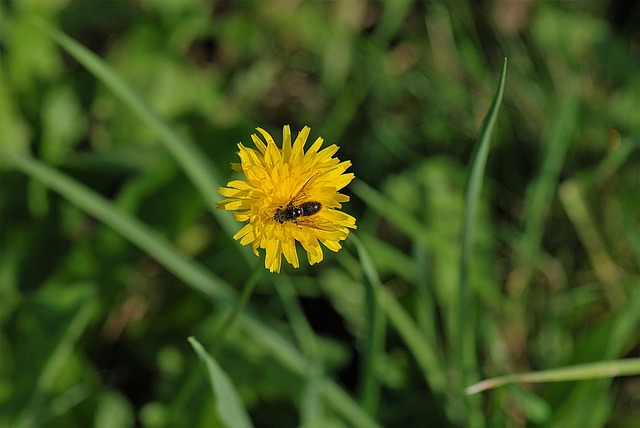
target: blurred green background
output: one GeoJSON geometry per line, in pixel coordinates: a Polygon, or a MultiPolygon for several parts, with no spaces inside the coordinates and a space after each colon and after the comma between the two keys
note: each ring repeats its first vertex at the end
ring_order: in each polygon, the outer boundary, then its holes
{"type": "Polygon", "coordinates": [[[211,192],[234,176],[228,164],[237,161],[236,142],[250,143],[250,135],[258,125],[278,138],[285,123],[340,146],[339,159],[351,161],[358,180],[345,190],[353,200],[344,209],[358,219],[357,237],[366,247],[381,283],[428,344],[427,355],[412,347],[395,318],[376,330],[369,324],[365,283],[375,283],[350,240],[339,254],[325,252],[325,262],[295,270],[287,265],[280,276],[263,273],[246,311],[258,325],[287,342],[259,341],[242,326],[229,330],[220,344],[214,336],[228,308],[171,274],[171,269],[10,162],[2,159],[0,177],[0,426],[221,426],[210,386],[187,337],[194,335],[208,348],[219,345],[215,358],[232,380],[256,427],[349,426],[357,424],[327,396],[318,393],[318,379],[332,379],[382,426],[640,426],[640,377],[504,387],[466,401],[457,387],[462,369],[455,357],[457,290],[465,176],[478,132],[496,90],[504,56],[510,58],[504,98],[494,131],[474,238],[471,278],[473,293],[469,329],[475,338],[478,378],[640,355],[640,8],[624,1],[537,2],[521,0],[426,2],[408,1],[114,1],[32,0],[0,2],[0,145],[7,151],[36,158],[107,198],[117,210],[139,218],[182,255],[240,292],[256,259],[237,243],[216,216],[159,136],[33,20],[37,15],[94,52],[172,127],[206,154],[222,182],[211,182],[211,192]],[[311,361],[313,370],[302,374],[291,369],[289,346],[311,361]],[[376,352],[367,347],[370,331],[383,331],[385,342],[376,352]],[[378,395],[363,401],[361,391],[366,381],[378,386],[378,395]],[[362,369],[372,357],[375,364],[367,375],[362,369]]]}

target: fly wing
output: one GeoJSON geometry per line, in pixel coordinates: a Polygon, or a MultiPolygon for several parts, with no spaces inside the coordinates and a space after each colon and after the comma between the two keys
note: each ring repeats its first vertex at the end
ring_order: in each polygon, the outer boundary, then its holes
{"type": "Polygon", "coordinates": [[[292,198],[289,204],[294,205],[301,201],[305,199],[309,199],[308,189],[313,182],[321,173],[317,172],[309,177],[295,194],[292,198]]]}
{"type": "Polygon", "coordinates": [[[337,228],[335,224],[321,217],[316,215],[309,217],[300,217],[296,219],[296,224],[300,227],[307,227],[309,228],[327,232],[334,232],[337,228]]]}

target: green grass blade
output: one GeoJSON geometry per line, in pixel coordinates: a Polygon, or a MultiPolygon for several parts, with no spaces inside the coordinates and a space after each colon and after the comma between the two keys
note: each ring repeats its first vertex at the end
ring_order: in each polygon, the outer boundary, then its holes
{"type": "Polygon", "coordinates": [[[236,319],[245,308],[249,301],[252,294],[255,289],[264,270],[263,266],[261,264],[257,264],[253,267],[253,271],[242,288],[241,294],[233,309],[218,327],[213,335],[213,339],[212,354],[215,356],[218,350],[223,346],[226,335],[234,328],[236,319]]]}
{"type": "Polygon", "coordinates": [[[609,253],[598,229],[596,222],[593,218],[587,205],[581,185],[576,180],[570,179],[561,184],[558,191],[560,200],[582,243],[585,248],[591,264],[597,277],[604,285],[605,294],[613,308],[621,306],[627,298],[622,288],[616,287],[624,272],[618,267],[613,258],[609,253]]]}
{"type": "Polygon", "coordinates": [[[640,375],[640,358],[631,358],[629,359],[624,359],[577,365],[541,371],[516,374],[501,376],[487,379],[466,388],[466,393],[470,395],[509,384],[518,383],[535,383],[558,382],[575,381],[591,379],[607,378],[619,376],[625,376],[640,375]]]}
{"type": "Polygon", "coordinates": [[[357,250],[361,266],[367,279],[364,281],[367,324],[369,330],[366,335],[364,347],[364,360],[361,367],[359,391],[362,406],[370,415],[375,415],[379,404],[381,387],[375,372],[376,361],[384,352],[386,322],[379,308],[378,292],[382,287],[377,271],[369,255],[361,241],[353,234],[352,240],[357,250]]]}
{"type": "Polygon", "coordinates": [[[274,289],[278,295],[288,319],[291,329],[300,349],[310,358],[315,359],[318,354],[318,342],[314,332],[306,317],[302,308],[297,300],[296,291],[288,275],[270,275],[275,285],[274,289]]]}
{"type": "MultiPolygon", "coordinates": [[[[383,287],[378,287],[377,294],[377,299],[381,308],[393,327],[404,340],[423,373],[425,379],[432,390],[438,394],[444,394],[447,386],[447,381],[442,368],[442,362],[438,355],[435,341],[427,340],[425,333],[420,330],[405,308],[400,304],[390,292],[383,287]]],[[[371,208],[379,214],[389,219],[397,227],[424,247],[428,246],[427,233],[421,224],[410,214],[400,209],[391,210],[387,209],[391,204],[386,197],[360,180],[356,180],[352,185],[352,190],[371,208]]],[[[373,279],[378,276],[373,263],[365,263],[361,260],[363,267],[368,266],[369,274],[373,279]]]]}
{"type": "Polygon", "coordinates": [[[188,340],[205,366],[211,388],[215,397],[217,414],[225,426],[242,428],[249,427],[254,427],[248,415],[247,411],[230,379],[214,359],[209,355],[201,344],[194,337],[189,337],[188,340]]]}
{"type": "Polygon", "coordinates": [[[146,102],[99,57],[89,50],[44,21],[37,19],[34,23],[52,38],[106,86],[144,123],[155,133],[159,140],[172,155],[201,194],[215,217],[228,234],[232,236],[238,229],[237,222],[230,216],[215,210],[215,205],[219,198],[216,188],[224,184],[224,176],[192,142],[178,134],[151,109],[146,102]]]}
{"type": "Polygon", "coordinates": [[[147,253],[188,285],[217,301],[225,301],[230,303],[234,293],[229,285],[212,273],[207,271],[201,266],[181,255],[171,248],[171,243],[136,218],[117,210],[112,203],[80,183],[34,159],[13,153],[0,146],[0,153],[4,162],[15,167],[31,177],[43,183],[48,187],[59,193],[73,204],[112,228],[147,253]]]}
{"type": "Polygon", "coordinates": [[[328,425],[324,419],[324,407],[322,402],[320,390],[321,376],[321,365],[319,361],[317,364],[317,370],[313,370],[308,377],[302,393],[302,396],[300,402],[300,426],[306,428],[315,428],[313,427],[328,425]]]}
{"type": "Polygon", "coordinates": [[[320,384],[320,389],[326,401],[335,409],[345,416],[348,416],[350,421],[354,426],[364,428],[375,428],[380,427],[367,413],[363,411],[361,407],[357,404],[345,390],[339,387],[336,383],[325,378],[320,384]]]}
{"type": "Polygon", "coordinates": [[[476,376],[475,372],[477,364],[475,356],[475,344],[473,323],[469,316],[469,312],[472,308],[469,280],[470,262],[478,207],[482,186],[484,173],[490,146],[490,139],[502,100],[507,70],[507,59],[505,58],[498,87],[489,110],[485,118],[479,134],[478,141],[471,159],[471,165],[467,178],[465,189],[463,223],[461,241],[461,255],[459,273],[459,289],[457,337],[457,345],[458,357],[462,371],[463,386],[471,379],[476,376]]]}
{"type": "Polygon", "coordinates": [[[570,93],[560,102],[554,121],[547,144],[541,169],[533,183],[528,187],[525,198],[525,210],[527,214],[524,223],[524,232],[517,249],[519,253],[514,270],[519,273],[511,275],[512,280],[507,284],[508,292],[517,299],[525,297],[527,290],[540,249],[546,219],[551,209],[552,200],[555,196],[562,168],[571,140],[571,134],[575,128],[578,117],[579,101],[576,95],[570,93]]]}
{"type": "Polygon", "coordinates": [[[385,311],[390,323],[402,338],[405,342],[422,371],[426,381],[429,385],[430,389],[439,394],[443,394],[448,386],[444,371],[442,370],[434,344],[427,343],[424,335],[407,312],[391,293],[387,289],[383,288],[379,290],[379,297],[381,306],[385,311]]]}
{"type": "Polygon", "coordinates": [[[433,290],[433,285],[430,279],[431,260],[427,249],[422,245],[418,243],[414,243],[413,250],[413,258],[418,271],[415,283],[416,291],[416,321],[426,340],[433,345],[435,351],[438,352],[439,360],[443,363],[444,359],[439,351],[437,344],[439,340],[437,329],[439,322],[437,315],[433,290]]]}

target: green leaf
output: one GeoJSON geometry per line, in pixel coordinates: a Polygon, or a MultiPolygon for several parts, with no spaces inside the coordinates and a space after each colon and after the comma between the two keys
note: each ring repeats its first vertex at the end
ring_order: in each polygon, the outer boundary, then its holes
{"type": "MultiPolygon", "coordinates": [[[[470,262],[477,217],[477,212],[490,145],[490,139],[502,100],[507,70],[507,58],[505,58],[499,84],[491,106],[485,118],[479,134],[478,141],[473,154],[465,188],[463,223],[461,242],[462,246],[459,273],[460,277],[458,303],[457,347],[460,366],[462,373],[463,385],[468,384],[468,380],[476,376],[477,361],[475,357],[475,346],[473,321],[469,316],[469,312],[472,308],[469,280],[470,262]]],[[[482,416],[476,405],[474,417],[477,424],[482,416]]]]}
{"type": "Polygon", "coordinates": [[[476,384],[469,386],[466,390],[467,394],[474,394],[501,386],[514,383],[527,383],[560,382],[605,378],[610,378],[616,376],[621,376],[640,375],[640,358],[623,359],[584,364],[534,372],[523,373],[501,376],[484,380],[476,384]]]}
{"type": "Polygon", "coordinates": [[[377,361],[384,353],[385,341],[386,319],[382,316],[378,294],[378,290],[383,288],[376,269],[366,249],[354,233],[352,240],[356,247],[362,268],[366,278],[364,282],[365,289],[367,325],[369,330],[365,336],[364,351],[364,360],[362,364],[360,376],[361,382],[359,391],[363,408],[370,414],[374,414],[380,403],[380,384],[375,372],[377,361]]]}
{"type": "Polygon", "coordinates": [[[201,344],[194,337],[189,337],[188,340],[202,361],[205,365],[211,387],[216,401],[216,410],[221,420],[227,428],[235,428],[254,427],[243,404],[235,388],[226,374],[214,359],[209,355],[201,344]]]}

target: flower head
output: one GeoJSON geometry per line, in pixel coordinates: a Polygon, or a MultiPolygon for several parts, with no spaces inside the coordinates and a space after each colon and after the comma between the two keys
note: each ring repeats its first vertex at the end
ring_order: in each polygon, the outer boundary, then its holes
{"type": "Polygon", "coordinates": [[[323,260],[323,253],[320,243],[332,251],[338,251],[349,233],[349,228],[356,228],[354,217],[340,211],[341,203],[349,201],[349,197],[338,192],[354,179],[354,173],[344,173],[351,165],[350,161],[342,161],[332,156],[338,151],[338,146],[332,145],[320,150],[324,139],[318,138],[305,153],[304,149],[310,130],[307,126],[300,131],[292,145],[290,127],[284,125],[282,149],[278,148],[271,135],[261,128],[257,128],[263,139],[253,133],[252,138],[257,150],[238,144],[240,164],[232,164],[232,168],[244,174],[246,180],[233,180],[217,190],[226,198],[217,204],[217,208],[233,211],[234,218],[241,222],[249,222],[233,237],[243,245],[251,243],[254,253],[259,256],[258,248],[266,249],[265,266],[272,272],[280,272],[282,253],[291,265],[298,268],[299,262],[296,247],[297,240],[307,253],[308,261],[312,265],[323,260]]]}

